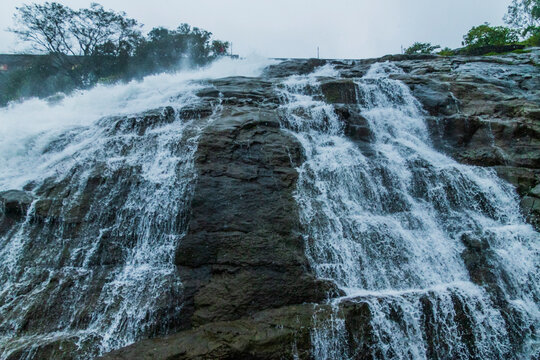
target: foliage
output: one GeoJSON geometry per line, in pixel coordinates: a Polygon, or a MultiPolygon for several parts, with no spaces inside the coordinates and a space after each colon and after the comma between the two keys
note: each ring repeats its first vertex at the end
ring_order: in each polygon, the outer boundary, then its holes
{"type": "Polygon", "coordinates": [[[147,73],[161,71],[176,67],[180,62],[192,64],[202,65],[220,56],[226,55],[230,43],[217,40],[210,42],[212,33],[196,27],[192,28],[187,24],[182,24],[175,30],[171,30],[161,27],[155,28],[150,31],[147,38],[142,41],[136,49],[134,59],[135,67],[140,71],[147,73]]]}
{"type": "Polygon", "coordinates": [[[540,46],[540,26],[531,30],[531,35],[526,39],[520,43],[526,46],[536,46],[536,47],[540,46]]]}
{"type": "Polygon", "coordinates": [[[30,43],[36,51],[47,53],[57,57],[56,61],[68,70],[74,65],[66,55],[79,56],[90,56],[103,54],[104,51],[126,56],[130,55],[141,37],[138,21],[126,17],[126,13],[119,13],[112,11],[106,11],[101,5],[94,3],[87,9],[81,9],[77,11],[56,2],[46,2],[42,4],[31,4],[18,7],[14,17],[15,27],[8,30],[14,33],[22,40],[30,43]]]}
{"type": "Polygon", "coordinates": [[[438,55],[443,56],[451,56],[455,55],[455,52],[451,49],[449,47],[445,47],[437,53],[438,55]]]}
{"type": "Polygon", "coordinates": [[[56,68],[53,56],[38,56],[28,68],[20,69],[8,74],[4,74],[0,80],[0,104],[5,104],[9,101],[23,97],[30,96],[44,97],[49,96],[57,92],[68,92],[77,88],[78,83],[73,81],[73,78],[68,74],[61,72],[56,68]]]}
{"type": "Polygon", "coordinates": [[[517,32],[514,30],[506,27],[500,26],[491,27],[488,22],[484,24],[474,27],[464,36],[463,45],[472,48],[487,46],[496,46],[516,43],[519,39],[517,32]]]}
{"type": "Polygon", "coordinates": [[[435,50],[440,48],[439,44],[434,46],[430,43],[427,43],[415,42],[412,46],[406,49],[405,50],[405,54],[411,55],[412,54],[430,54],[434,53],[435,50]]]}
{"type": "Polygon", "coordinates": [[[523,36],[538,33],[538,29],[540,25],[540,0],[513,0],[511,5],[509,6],[508,11],[504,18],[505,22],[509,25],[513,27],[521,30],[523,36]]]}
{"type": "Polygon", "coordinates": [[[21,97],[36,96],[48,96],[58,91],[67,92],[77,88],[86,88],[98,83],[109,83],[115,80],[126,80],[162,71],[175,70],[181,66],[200,66],[226,54],[230,43],[212,39],[212,32],[182,23],[175,31],[161,27],[153,28],[145,38],[139,30],[141,26],[136,20],[127,17],[125,13],[106,10],[99,4],[93,3],[86,9],[75,10],[55,2],[46,2],[42,4],[22,5],[14,15],[15,27],[8,30],[14,33],[22,40],[30,43],[35,50],[49,55],[38,56],[30,67],[0,76],[0,105],[21,97]]]}

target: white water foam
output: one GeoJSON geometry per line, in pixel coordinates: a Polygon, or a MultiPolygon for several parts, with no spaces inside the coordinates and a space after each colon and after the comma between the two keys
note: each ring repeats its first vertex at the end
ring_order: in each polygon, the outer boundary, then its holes
{"type": "MultiPolygon", "coordinates": [[[[320,278],[333,280],[348,295],[345,299],[369,303],[374,341],[371,354],[374,358],[393,359],[426,359],[435,356],[460,359],[474,356],[491,359],[526,356],[531,350],[540,319],[538,308],[538,234],[521,217],[514,188],[499,179],[492,170],[462,165],[433,149],[420,105],[404,84],[388,76],[401,70],[388,63],[373,65],[364,77],[356,80],[357,109],[371,131],[369,144],[357,145],[345,135],[343,122],[336,115],[332,106],[322,101],[318,74],[290,77],[280,87],[284,124],[303,145],[307,160],[300,168],[296,196],[305,233],[307,253],[313,268],[320,278]],[[462,255],[466,249],[463,236],[476,237],[492,249],[489,261],[497,273],[497,286],[508,306],[521,321],[518,331],[527,339],[525,347],[513,349],[504,315],[486,290],[472,282],[462,255]]],[[[347,358],[343,344],[332,339],[320,341],[325,335],[317,332],[340,333],[333,328],[340,322],[330,321],[327,328],[321,327],[313,334],[317,359],[347,358]]]]}
{"type": "MultiPolygon", "coordinates": [[[[235,61],[228,59],[196,72],[149,76],[139,82],[109,86],[101,86],[66,97],[55,103],[32,99],[0,109],[0,191],[28,187],[39,200],[33,203],[25,221],[0,237],[0,360],[15,356],[31,359],[46,346],[63,348],[76,358],[86,359],[132,343],[141,337],[162,333],[172,326],[182,306],[182,283],[174,263],[174,252],[186,229],[186,219],[196,174],[193,161],[200,133],[212,120],[183,119],[180,115],[183,108],[195,106],[201,101],[195,94],[206,80],[226,76],[255,76],[272,61],[235,61]],[[47,211],[44,219],[39,211],[47,211]],[[169,105],[173,111],[162,109],[169,105]]],[[[220,104],[213,104],[214,115],[220,112],[220,104]]]]}

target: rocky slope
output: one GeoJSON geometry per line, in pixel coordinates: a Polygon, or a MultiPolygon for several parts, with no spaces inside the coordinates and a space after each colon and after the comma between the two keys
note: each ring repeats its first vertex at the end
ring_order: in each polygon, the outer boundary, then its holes
{"type": "MultiPolygon", "coordinates": [[[[357,108],[358,90],[353,80],[365,74],[372,63],[389,61],[404,71],[393,76],[407,84],[423,106],[435,147],[464,163],[491,168],[516,187],[524,214],[537,229],[540,223],[540,52],[537,48],[530,53],[489,57],[396,56],[360,61],[290,60],[268,67],[260,78],[236,77],[206,81],[197,94],[200,100],[195,106],[176,110],[168,108],[131,118],[118,119],[111,132],[126,132],[142,136],[158,124],[167,123],[175,114],[204,128],[198,139],[194,162],[197,175],[188,213],[178,214],[177,234],[186,233],[175,249],[176,273],[182,281],[182,291],[167,293],[162,299],[163,327],[148,332],[147,339],[105,355],[103,359],[309,359],[314,357],[312,329],[331,321],[336,310],[343,315],[350,356],[355,359],[371,358],[366,349],[370,347],[369,308],[361,301],[342,301],[337,309],[325,301],[342,294],[332,282],[316,279],[307,259],[297,207],[293,194],[298,176],[297,169],[304,160],[301,144],[281,125],[279,107],[281,99],[274,90],[280,79],[294,74],[306,74],[323,65],[331,64],[340,75],[321,79],[322,95],[343,122],[347,136],[368,153],[371,139],[370,128],[357,108]]],[[[96,163],[84,189],[69,193],[64,183],[47,183],[36,190],[31,183],[24,189],[1,193],[0,235],[8,234],[22,222],[35,196],[39,197],[30,219],[40,227],[62,228],[63,236],[81,241],[102,196],[114,192],[120,205],[124,196],[121,190],[141,181],[138,168],[126,168],[105,176],[96,163]],[[61,209],[63,198],[76,197],[76,205],[67,211],[61,209]]],[[[62,311],[62,299],[72,296],[69,279],[56,279],[60,285],[46,301],[52,304],[47,312],[30,311],[24,331],[47,329],[48,319],[62,311]]],[[[120,244],[130,240],[111,233],[92,260],[97,271],[91,286],[102,287],[104,273],[122,258],[120,244]]],[[[487,266],[490,251],[480,243],[465,239],[465,260],[475,282],[489,284],[494,271],[487,266]]],[[[34,359],[68,358],[74,342],[67,341],[49,344],[35,353],[34,359]]],[[[88,299],[88,309],[77,315],[81,324],[88,323],[93,299],[88,299]]],[[[38,253],[51,239],[37,243],[33,251],[38,253]]],[[[464,322],[460,331],[467,336],[472,325],[464,322]]],[[[456,312],[463,311],[458,299],[454,299],[456,312]]],[[[11,355],[10,359],[18,359],[22,351],[11,355]]],[[[30,252],[24,261],[32,261],[30,252]]],[[[430,313],[426,302],[426,317],[430,313]]]]}
{"type": "MultiPolygon", "coordinates": [[[[198,151],[197,163],[200,179],[196,191],[189,234],[180,246],[176,261],[183,271],[201,274],[194,279],[192,329],[169,337],[146,341],[109,354],[105,359],[155,358],[172,359],[257,359],[312,358],[310,340],[306,330],[317,325],[313,313],[330,314],[325,305],[298,305],[304,303],[320,303],[326,290],[336,291],[331,285],[313,280],[303,256],[302,242],[298,237],[298,221],[291,193],[297,176],[294,169],[303,159],[297,143],[281,129],[274,109],[277,100],[270,89],[271,78],[310,73],[316,67],[329,63],[339,70],[341,77],[323,80],[321,88],[327,101],[333,104],[337,113],[346,125],[346,133],[361,146],[370,142],[369,128],[354,106],[357,100],[355,84],[349,78],[362,76],[374,61],[391,61],[404,71],[395,77],[406,83],[423,106],[435,145],[459,161],[468,164],[490,167],[515,186],[522,199],[522,210],[531,223],[537,226],[540,212],[540,86],[539,51],[528,54],[487,57],[411,57],[399,56],[363,61],[292,60],[270,67],[262,79],[229,79],[213,83],[224,99],[225,113],[205,133],[198,151]]],[[[363,312],[360,303],[344,310],[348,334],[358,345],[351,356],[362,359],[362,346],[369,346],[369,331],[365,325],[370,312],[363,312]]],[[[473,244],[467,255],[474,273],[486,264],[487,248],[484,252],[473,244]]]]}

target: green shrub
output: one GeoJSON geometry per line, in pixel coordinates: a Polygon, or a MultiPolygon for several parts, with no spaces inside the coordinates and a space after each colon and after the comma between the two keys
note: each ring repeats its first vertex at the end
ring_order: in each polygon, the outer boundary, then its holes
{"type": "Polygon", "coordinates": [[[532,32],[532,35],[527,39],[522,42],[523,45],[530,46],[540,46],[540,27],[536,27],[532,32]]]}
{"type": "Polygon", "coordinates": [[[472,48],[488,46],[498,46],[512,44],[518,42],[519,38],[517,31],[507,27],[499,26],[491,27],[488,22],[484,24],[474,27],[464,36],[463,45],[469,48],[472,48]]]}
{"type": "Polygon", "coordinates": [[[406,49],[405,50],[405,54],[411,55],[414,54],[433,54],[435,50],[440,48],[439,44],[434,46],[430,43],[427,43],[415,42],[412,46],[406,49]]]}
{"type": "Polygon", "coordinates": [[[437,54],[441,56],[451,56],[455,55],[455,52],[451,49],[448,47],[446,47],[437,53],[437,54]]]}

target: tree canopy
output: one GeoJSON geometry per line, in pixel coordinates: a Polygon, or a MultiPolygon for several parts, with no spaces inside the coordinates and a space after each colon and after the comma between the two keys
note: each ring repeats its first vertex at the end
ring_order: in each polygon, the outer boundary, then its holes
{"type": "Polygon", "coordinates": [[[119,80],[128,80],[154,73],[166,71],[174,71],[186,66],[202,66],[228,53],[229,42],[214,39],[211,32],[182,23],[174,31],[163,27],[155,27],[145,37],[141,32],[142,25],[122,12],[107,10],[97,3],[92,3],[89,8],[75,10],[56,2],[46,2],[41,4],[35,3],[23,5],[17,8],[14,17],[14,26],[8,30],[17,35],[21,40],[30,44],[34,50],[46,56],[39,57],[29,68],[18,70],[8,76],[0,73],[0,105],[14,99],[26,96],[47,96],[59,91],[70,91],[76,88],[87,88],[98,82],[109,82],[119,80]]]}
{"type": "Polygon", "coordinates": [[[509,25],[513,27],[521,30],[523,35],[527,35],[529,33],[535,33],[539,32],[540,22],[540,0],[513,0],[508,9],[508,11],[504,18],[505,22],[509,25]]]}
{"type": "Polygon", "coordinates": [[[139,63],[157,62],[153,70],[162,70],[163,66],[177,64],[179,57],[188,57],[193,64],[203,64],[216,57],[226,55],[230,43],[212,39],[212,32],[182,23],[175,31],[161,27],[153,28],[145,38],[140,30],[142,25],[122,12],[107,10],[97,3],[92,3],[89,8],[75,10],[56,2],[46,2],[42,4],[32,3],[18,7],[14,17],[15,26],[8,30],[14,33],[22,40],[31,44],[34,49],[42,53],[64,56],[80,56],[137,57],[139,63]]]}
{"type": "Polygon", "coordinates": [[[405,50],[405,54],[430,54],[435,53],[433,52],[441,47],[438,45],[432,45],[431,43],[427,43],[415,42],[412,46],[406,49],[405,50]]]}
{"type": "Polygon", "coordinates": [[[518,34],[515,30],[502,26],[491,27],[488,22],[483,24],[472,28],[464,37],[463,45],[472,48],[476,47],[505,45],[517,42],[519,38],[518,34]]]}
{"type": "Polygon", "coordinates": [[[14,33],[22,40],[30,43],[34,49],[41,52],[83,56],[97,55],[104,48],[114,46],[115,49],[124,49],[131,53],[141,38],[140,26],[136,20],[127,17],[125,13],[106,10],[100,5],[92,2],[90,8],[75,10],[56,2],[46,2],[42,4],[26,4],[18,8],[14,16],[15,27],[8,29],[14,33]]]}

